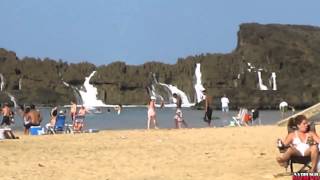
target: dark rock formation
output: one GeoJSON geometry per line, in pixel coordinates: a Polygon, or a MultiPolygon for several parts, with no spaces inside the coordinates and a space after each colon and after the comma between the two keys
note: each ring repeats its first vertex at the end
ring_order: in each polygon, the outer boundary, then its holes
{"type": "Polygon", "coordinates": [[[34,103],[47,105],[56,104],[65,104],[70,102],[70,100],[75,98],[72,89],[66,86],[62,83],[62,79],[70,84],[74,84],[76,85],[83,84],[84,77],[94,69],[94,65],[86,63],[74,64],[69,65],[60,61],[59,62],[48,59],[41,60],[27,57],[21,60],[16,57],[15,53],[0,49],[0,73],[3,74],[5,81],[5,85],[4,89],[0,94],[0,102],[9,101],[6,92],[10,92],[14,96],[15,96],[19,104],[25,104],[34,103]],[[19,89],[19,80],[21,84],[21,89],[19,89]]]}
{"type": "Polygon", "coordinates": [[[62,80],[81,89],[84,79],[94,70],[98,71],[90,81],[98,88],[98,98],[109,104],[145,104],[148,98],[147,89],[152,83],[154,74],[159,82],[175,85],[185,92],[193,102],[195,92],[193,87],[195,79],[194,75],[196,63],[201,63],[202,81],[209,94],[213,96],[216,107],[220,107],[220,98],[223,94],[227,94],[233,108],[241,106],[265,108],[276,108],[283,98],[290,104],[299,108],[303,108],[319,102],[320,98],[319,88],[320,84],[320,78],[317,74],[319,70],[320,46],[320,28],[311,26],[283,25],[272,24],[264,25],[252,23],[253,24],[242,24],[238,33],[238,43],[236,49],[228,54],[204,54],[178,59],[177,63],[172,65],[155,62],[149,62],[142,65],[127,65],[123,62],[115,62],[105,66],[96,67],[91,63],[68,64],[64,62],[47,59],[42,60],[31,58],[18,59],[14,53],[0,48],[0,73],[4,75],[6,81],[4,91],[0,92],[0,102],[9,100],[4,92],[5,90],[16,96],[18,103],[64,104],[75,98],[72,89],[62,84],[62,80]],[[270,82],[272,72],[276,73],[277,91],[273,91],[270,82]],[[258,69],[261,73],[263,83],[269,90],[263,91],[259,90],[258,69]],[[19,81],[22,81],[22,89],[19,91],[19,81]]]}

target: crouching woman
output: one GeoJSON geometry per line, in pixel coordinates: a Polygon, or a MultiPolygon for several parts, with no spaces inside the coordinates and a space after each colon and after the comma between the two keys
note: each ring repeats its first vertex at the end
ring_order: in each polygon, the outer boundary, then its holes
{"type": "Polygon", "coordinates": [[[307,118],[303,115],[299,115],[294,118],[290,119],[288,123],[288,128],[291,123],[296,128],[293,132],[289,133],[283,142],[283,145],[288,147],[287,151],[281,155],[283,156],[281,157],[277,157],[277,162],[282,166],[287,167],[287,163],[289,159],[293,156],[310,156],[311,158],[311,164],[312,168],[309,170],[312,172],[316,172],[317,170],[317,166],[319,154],[318,144],[320,143],[320,139],[318,135],[314,132],[310,130],[309,122],[308,122],[307,118]]]}

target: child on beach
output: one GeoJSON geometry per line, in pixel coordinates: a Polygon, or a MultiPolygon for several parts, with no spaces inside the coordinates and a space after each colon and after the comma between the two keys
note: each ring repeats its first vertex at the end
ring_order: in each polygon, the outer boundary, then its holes
{"type": "Polygon", "coordinates": [[[174,117],[175,123],[176,128],[180,128],[182,127],[182,123],[185,127],[188,127],[187,123],[184,120],[182,115],[182,111],[181,108],[182,102],[181,98],[178,94],[174,93],[173,96],[176,100],[176,102],[175,102],[177,106],[176,112],[174,117]]]}

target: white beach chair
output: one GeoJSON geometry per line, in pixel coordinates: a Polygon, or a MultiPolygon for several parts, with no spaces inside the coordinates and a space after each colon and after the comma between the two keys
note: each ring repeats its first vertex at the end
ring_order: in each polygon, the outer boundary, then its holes
{"type": "Polygon", "coordinates": [[[242,124],[244,120],[245,115],[249,112],[248,111],[246,108],[240,108],[239,113],[238,112],[237,116],[233,116],[232,119],[235,123],[236,125],[241,126],[242,126],[242,124]]]}
{"type": "MultiPolygon", "coordinates": [[[[232,122],[230,122],[230,124],[235,124],[239,126],[240,127],[241,126],[240,119],[238,119],[238,118],[233,116],[232,118],[232,122]]],[[[233,126],[234,125],[232,125],[232,126],[233,126]]]]}

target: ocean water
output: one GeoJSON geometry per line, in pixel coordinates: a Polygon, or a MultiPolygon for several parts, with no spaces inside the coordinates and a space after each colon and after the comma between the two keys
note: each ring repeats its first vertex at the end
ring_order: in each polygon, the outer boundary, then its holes
{"type": "MultiPolygon", "coordinates": [[[[85,121],[85,125],[84,129],[92,129],[107,130],[111,129],[115,130],[126,129],[145,129],[147,120],[147,107],[124,107],[122,111],[118,116],[117,112],[112,108],[106,108],[101,108],[101,113],[96,113],[93,111],[86,115],[85,121]],[[108,109],[111,111],[108,113],[108,109]]],[[[190,128],[196,128],[207,127],[207,124],[203,121],[204,111],[187,108],[182,109],[184,118],[190,128]]],[[[163,109],[157,108],[157,116],[158,124],[160,128],[174,128],[174,122],[173,118],[175,113],[175,108],[164,107],[163,109]]],[[[217,110],[213,112],[213,124],[217,127],[229,126],[231,118],[239,112],[235,111],[232,111],[225,113],[217,110]]],[[[279,111],[272,110],[268,111],[264,110],[265,111],[260,111],[259,117],[262,125],[267,125],[274,124],[281,119],[281,115],[279,111]]],[[[44,126],[49,120],[49,116],[51,108],[40,108],[41,116],[42,114],[43,120],[40,126],[44,126]]],[[[15,116],[15,124],[13,127],[15,130],[22,131],[23,127],[22,119],[17,113],[15,116]]],[[[66,121],[70,123],[69,110],[65,108],[61,108],[67,111],[67,117],[66,121]]],[[[287,116],[291,115],[291,112],[289,112],[285,115],[287,116]]],[[[258,120],[254,123],[258,125],[258,120]]]]}

